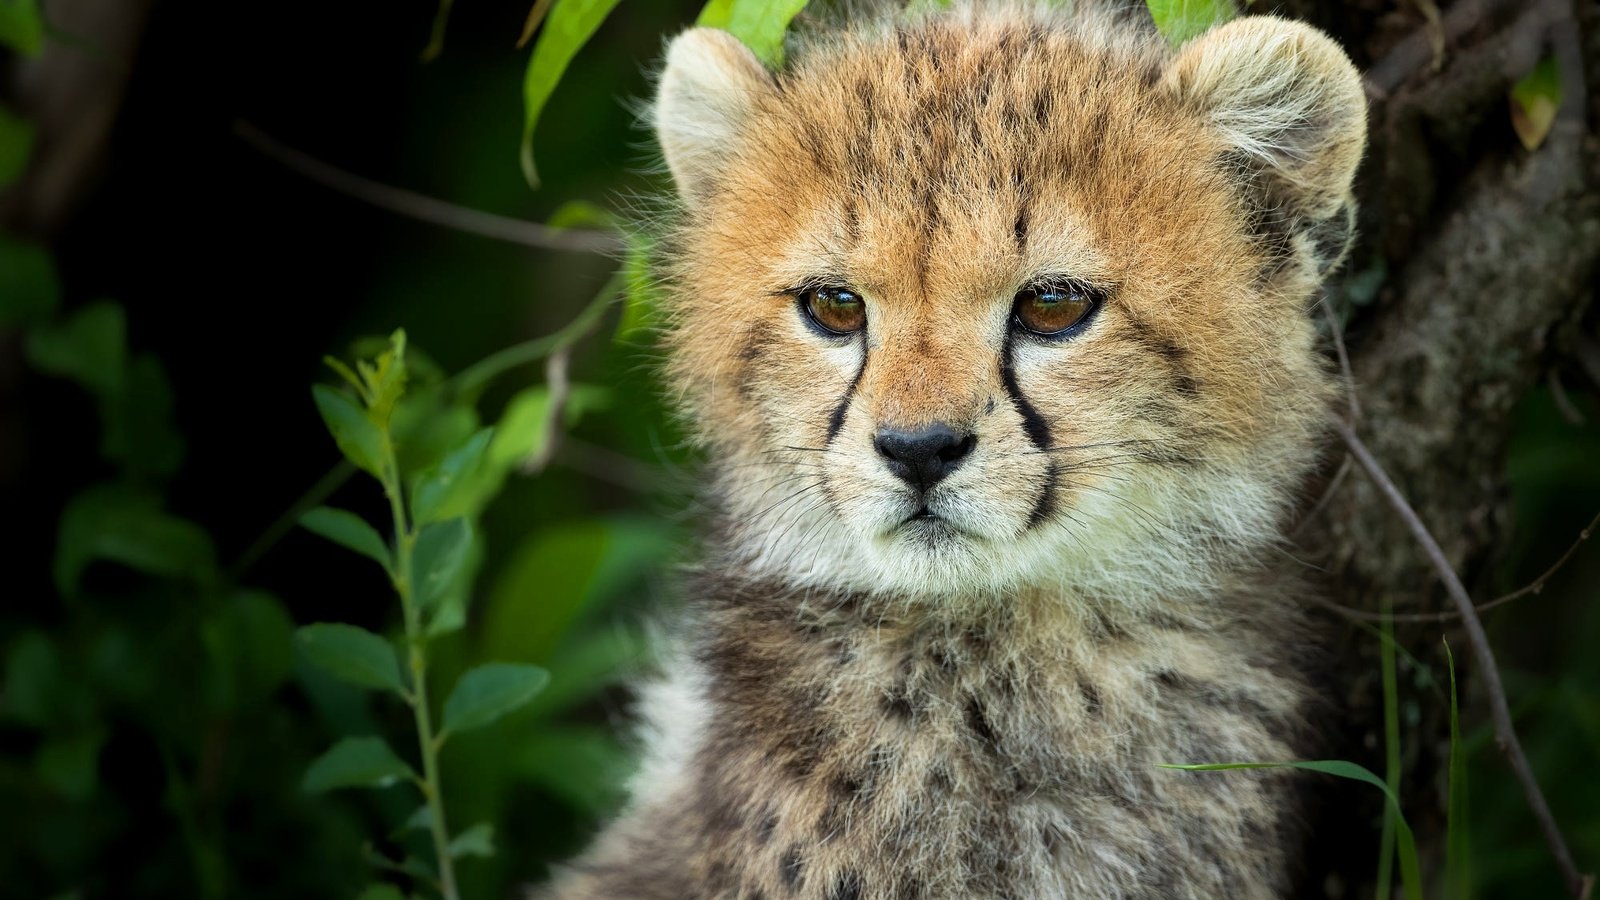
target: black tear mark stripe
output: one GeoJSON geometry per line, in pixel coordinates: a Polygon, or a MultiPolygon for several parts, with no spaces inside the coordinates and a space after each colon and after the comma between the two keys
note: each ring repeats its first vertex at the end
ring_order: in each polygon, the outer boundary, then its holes
{"type": "Polygon", "coordinates": [[[1056,486],[1058,475],[1057,467],[1052,459],[1049,463],[1044,484],[1026,523],[1025,530],[1030,530],[1040,525],[1054,514],[1056,507],[1056,486]]]}
{"type": "Polygon", "coordinates": [[[863,346],[861,363],[846,389],[830,415],[825,441],[825,445],[831,444],[837,436],[843,426],[850,404],[864,374],[867,362],[867,349],[863,346]]]}
{"type": "Polygon", "coordinates": [[[1049,424],[1039,412],[1023,394],[1017,381],[1014,368],[1014,339],[1008,334],[1003,348],[1000,369],[1001,380],[1008,396],[1023,419],[1023,428],[1030,441],[1038,451],[1046,451],[1051,445],[1051,434],[1049,424]]]}

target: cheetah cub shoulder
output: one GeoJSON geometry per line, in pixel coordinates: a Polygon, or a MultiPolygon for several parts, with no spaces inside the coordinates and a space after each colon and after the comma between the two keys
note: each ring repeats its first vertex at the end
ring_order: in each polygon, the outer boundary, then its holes
{"type": "Polygon", "coordinates": [[[1321,441],[1331,380],[1314,346],[1311,295],[1344,253],[1353,221],[1351,182],[1365,144],[1365,104],[1357,73],[1337,45],[1311,27],[1267,16],[1236,19],[1174,50],[1130,15],[1040,3],[961,3],[934,13],[889,13],[802,41],[782,71],[770,71],[728,33],[693,28],[670,43],[653,121],[681,201],[663,271],[670,296],[669,377],[708,459],[709,536],[665,679],[643,693],[649,745],[631,805],[549,889],[551,898],[879,899],[1280,897],[1291,891],[1302,819],[1292,778],[1265,771],[1196,776],[1157,764],[1298,758],[1308,754],[1306,592],[1273,550],[1321,441]]]}

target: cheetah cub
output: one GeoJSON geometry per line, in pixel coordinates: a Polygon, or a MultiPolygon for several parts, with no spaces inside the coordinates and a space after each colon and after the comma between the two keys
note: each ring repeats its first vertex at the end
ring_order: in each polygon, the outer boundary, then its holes
{"type": "Polygon", "coordinates": [[[1239,18],[1173,50],[1132,14],[1019,2],[961,3],[937,12],[892,12],[802,41],[783,70],[768,70],[730,34],[696,27],[671,42],[652,117],[681,202],[664,271],[670,295],[670,377],[709,460],[714,521],[665,680],[643,694],[649,744],[630,807],[550,888],[547,897],[886,900],[893,898],[1232,898],[1285,896],[1293,890],[1301,832],[1297,779],[1277,772],[1186,773],[1157,764],[1299,759],[1309,755],[1306,592],[1276,546],[1322,437],[1331,380],[1314,345],[1313,292],[1344,252],[1353,222],[1351,182],[1366,140],[1359,75],[1333,41],[1305,25],[1270,17],[1239,18]]]}

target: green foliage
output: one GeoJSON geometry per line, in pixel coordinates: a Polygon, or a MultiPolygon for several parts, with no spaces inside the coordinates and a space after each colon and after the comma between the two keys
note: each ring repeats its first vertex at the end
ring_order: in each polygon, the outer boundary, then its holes
{"type": "Polygon", "coordinates": [[[416,780],[417,776],[410,766],[398,757],[380,737],[348,738],[340,742],[312,763],[305,773],[302,785],[307,792],[321,792],[343,788],[373,787],[380,788],[390,786],[404,779],[416,780]]]}
{"type": "Polygon", "coordinates": [[[807,5],[808,0],[709,0],[700,14],[696,24],[726,30],[738,37],[756,56],[769,66],[781,66],[784,58],[784,38],[791,20],[807,5]]]}
{"type": "Polygon", "coordinates": [[[618,0],[556,0],[539,35],[526,70],[523,87],[524,113],[520,160],[524,176],[530,186],[537,186],[539,182],[533,154],[533,136],[543,109],[574,56],[587,43],[617,4],[618,0]]]}
{"type": "Polygon", "coordinates": [[[1147,0],[1147,5],[1161,33],[1174,45],[1181,44],[1232,18],[1236,13],[1232,0],[1147,0]]]}
{"type": "Polygon", "coordinates": [[[337,623],[320,623],[302,627],[297,634],[300,647],[310,661],[341,680],[359,687],[403,693],[405,689],[394,649],[388,641],[360,627],[337,623]]]}
{"type": "Polygon", "coordinates": [[[12,184],[22,175],[32,154],[35,136],[35,128],[31,123],[0,105],[0,189],[12,184]]]}
{"type": "Polygon", "coordinates": [[[1542,145],[1554,124],[1563,96],[1558,61],[1552,56],[1544,59],[1514,85],[1511,94],[1511,117],[1513,128],[1524,147],[1531,152],[1542,145]]]}
{"type": "Polygon", "coordinates": [[[29,326],[39,324],[55,312],[60,303],[60,288],[52,261],[43,247],[0,234],[0,326],[29,326]]]}
{"type": "Polygon", "coordinates": [[[29,56],[37,55],[42,47],[45,28],[37,0],[0,0],[0,45],[29,56]]]}
{"type": "Polygon", "coordinates": [[[530,703],[548,684],[549,674],[537,666],[508,663],[490,663],[471,670],[462,675],[445,704],[442,735],[477,729],[491,724],[511,712],[530,703]]]}
{"type": "Polygon", "coordinates": [[[371,559],[383,567],[386,572],[393,574],[394,564],[390,549],[384,540],[373,527],[352,512],[325,507],[319,507],[304,514],[300,519],[300,524],[305,528],[337,544],[371,559]]]}

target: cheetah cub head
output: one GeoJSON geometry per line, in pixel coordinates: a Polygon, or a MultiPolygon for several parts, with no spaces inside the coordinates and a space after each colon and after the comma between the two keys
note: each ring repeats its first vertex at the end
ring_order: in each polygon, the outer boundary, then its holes
{"type": "Polygon", "coordinates": [[[1259,554],[1279,532],[1297,482],[1312,462],[1330,390],[1309,314],[1320,279],[1343,255],[1353,219],[1350,186],[1365,143],[1365,104],[1357,73],[1339,47],[1311,27],[1266,16],[1234,20],[1172,52],[1154,35],[1117,19],[1011,3],[867,25],[802,46],[783,71],[770,71],[730,34],[697,27],[672,41],[652,116],[682,207],[666,242],[672,379],[712,462],[725,561],[792,584],[930,602],[1013,597],[1020,591],[1131,599],[1198,590],[1259,554]]]}

